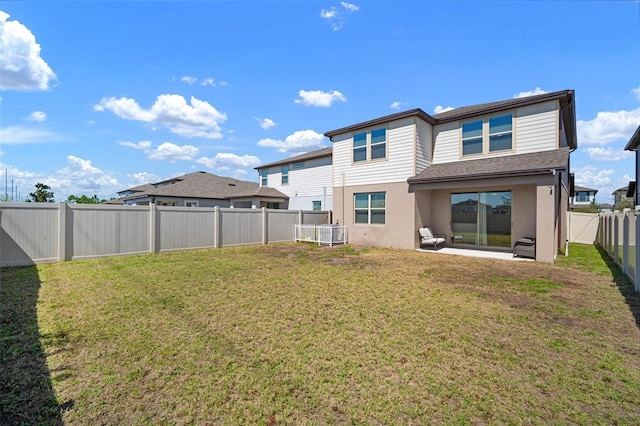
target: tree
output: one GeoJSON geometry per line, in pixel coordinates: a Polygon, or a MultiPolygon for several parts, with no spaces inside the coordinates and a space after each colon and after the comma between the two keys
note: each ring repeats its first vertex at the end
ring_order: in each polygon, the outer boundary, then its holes
{"type": "Polygon", "coordinates": [[[79,196],[71,195],[67,198],[67,202],[69,203],[82,204],[100,204],[106,201],[107,200],[102,199],[98,199],[97,195],[94,194],[92,197],[87,197],[89,196],[83,195],[79,196]]]}
{"type": "Polygon", "coordinates": [[[29,199],[26,200],[29,202],[45,202],[54,203],[54,193],[50,190],[51,188],[47,185],[42,183],[38,183],[35,185],[36,191],[29,194],[29,199]]]}

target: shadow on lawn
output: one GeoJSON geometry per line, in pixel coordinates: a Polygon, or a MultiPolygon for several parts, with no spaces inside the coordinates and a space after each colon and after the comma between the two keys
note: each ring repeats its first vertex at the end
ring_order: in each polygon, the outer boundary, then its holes
{"type": "Polygon", "coordinates": [[[622,270],[609,255],[606,250],[598,245],[595,245],[601,257],[611,271],[614,282],[622,295],[623,295],[628,306],[634,317],[637,327],[640,328],[640,293],[635,292],[633,283],[622,271],[622,270]]]}
{"type": "Polygon", "coordinates": [[[62,425],[62,410],[70,407],[73,403],[67,403],[62,406],[57,403],[52,385],[50,372],[46,364],[46,357],[40,339],[36,307],[41,282],[35,266],[4,268],[0,270],[0,424],[5,425],[20,425],[31,424],[62,425]]]}

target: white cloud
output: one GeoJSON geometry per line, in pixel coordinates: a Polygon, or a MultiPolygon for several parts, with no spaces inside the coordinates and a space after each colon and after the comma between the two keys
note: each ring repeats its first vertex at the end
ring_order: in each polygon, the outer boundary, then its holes
{"type": "Polygon", "coordinates": [[[152,107],[147,110],[143,108],[133,99],[123,97],[118,99],[114,98],[104,98],[93,108],[97,111],[109,110],[121,118],[146,122],[163,125],[172,132],[179,135],[192,138],[196,137],[213,139],[222,137],[219,124],[227,120],[226,115],[218,111],[208,102],[191,97],[189,105],[183,96],[177,95],[163,94],[158,97],[152,107]]]}
{"type": "Polygon", "coordinates": [[[148,151],[148,158],[152,160],[160,160],[173,162],[181,160],[193,160],[199,151],[196,147],[189,145],[185,145],[179,146],[169,142],[164,142],[156,148],[148,151]]]}
{"type": "Polygon", "coordinates": [[[390,104],[390,108],[395,110],[399,110],[402,107],[407,105],[407,103],[405,102],[395,101],[390,104]]]}
{"type": "Polygon", "coordinates": [[[513,96],[515,98],[520,98],[525,97],[547,93],[548,92],[538,87],[535,88],[535,89],[531,91],[521,92],[513,96]]]}
{"type": "Polygon", "coordinates": [[[262,139],[257,142],[259,146],[275,148],[280,152],[285,153],[301,153],[323,148],[323,144],[324,136],[312,130],[305,130],[301,131],[297,131],[286,137],[284,141],[270,138],[262,139]]]}
{"type": "Polygon", "coordinates": [[[11,145],[16,145],[34,143],[47,143],[67,140],[68,139],[54,132],[40,129],[34,129],[22,126],[16,125],[14,126],[10,126],[0,129],[0,140],[2,144],[11,145]]]}
{"type": "Polygon", "coordinates": [[[438,106],[434,107],[434,113],[437,114],[449,111],[455,109],[455,108],[449,106],[445,107],[444,107],[440,105],[436,105],[438,106]]]}
{"type": "Polygon", "coordinates": [[[277,125],[272,119],[268,118],[260,119],[261,118],[256,118],[257,121],[258,119],[259,124],[262,129],[267,130],[277,125]]]}
{"type": "Polygon", "coordinates": [[[347,98],[343,94],[338,91],[332,90],[325,92],[317,90],[313,91],[300,90],[298,93],[301,99],[297,99],[293,102],[307,106],[326,107],[330,107],[334,101],[346,102],[347,98]]]}
{"type": "Polygon", "coordinates": [[[640,100],[640,87],[639,87],[631,90],[631,94],[632,92],[636,98],[636,99],[640,100]]]}
{"type": "Polygon", "coordinates": [[[359,10],[359,6],[352,3],[344,2],[340,2],[341,8],[334,6],[328,9],[322,9],[320,13],[321,18],[326,19],[329,23],[334,31],[338,31],[344,27],[345,19],[344,17],[345,13],[355,12],[359,10]]]}
{"type": "Polygon", "coordinates": [[[110,176],[97,167],[93,166],[91,160],[83,159],[70,154],[67,159],[69,165],[57,171],[52,175],[44,179],[43,182],[51,187],[57,200],[64,200],[70,195],[88,195],[86,196],[98,195],[98,198],[111,198],[121,186],[116,179],[110,176]]]}
{"type": "Polygon", "coordinates": [[[610,112],[599,112],[593,120],[578,120],[576,124],[578,136],[578,145],[596,145],[601,146],[606,145],[613,141],[618,140],[628,141],[640,123],[640,107],[630,111],[625,110],[610,112]]]}
{"type": "Polygon", "coordinates": [[[192,84],[196,82],[197,80],[197,78],[196,77],[188,76],[183,76],[181,79],[182,82],[184,82],[188,84],[192,84]]]}
{"type": "Polygon", "coordinates": [[[147,151],[151,148],[151,141],[141,141],[136,143],[128,141],[119,141],[121,142],[117,142],[122,146],[129,147],[140,150],[147,151]]]}
{"type": "Polygon", "coordinates": [[[45,112],[41,111],[33,111],[29,116],[29,120],[39,122],[43,122],[45,121],[47,116],[45,112]]]}
{"type": "Polygon", "coordinates": [[[25,91],[46,90],[50,89],[50,85],[56,81],[56,76],[48,64],[40,55],[40,47],[31,31],[17,20],[8,21],[10,15],[0,10],[0,48],[0,72],[3,76],[0,80],[0,90],[20,90],[25,91]]]}
{"type": "Polygon", "coordinates": [[[161,180],[158,176],[152,173],[148,172],[141,172],[127,175],[132,178],[133,182],[131,186],[137,186],[149,183],[157,182],[161,180]]]}
{"type": "MultiPolygon", "coordinates": [[[[217,170],[226,171],[233,169],[252,168],[257,166],[261,163],[258,157],[251,155],[240,156],[232,153],[219,153],[214,157],[202,157],[197,159],[196,162],[204,165],[208,168],[217,170]]],[[[239,172],[239,170],[235,170],[235,174],[239,172]]]]}
{"type": "Polygon", "coordinates": [[[201,86],[216,86],[215,81],[213,78],[209,77],[208,76],[201,84],[201,86]]]}
{"type": "Polygon", "coordinates": [[[635,154],[630,151],[626,151],[623,149],[614,149],[610,147],[602,148],[604,147],[589,147],[585,149],[585,151],[591,159],[599,161],[619,161],[624,159],[633,157],[635,154]]]}
{"type": "Polygon", "coordinates": [[[346,9],[353,12],[354,11],[358,11],[360,7],[354,4],[345,2],[341,2],[340,4],[346,9]]]}

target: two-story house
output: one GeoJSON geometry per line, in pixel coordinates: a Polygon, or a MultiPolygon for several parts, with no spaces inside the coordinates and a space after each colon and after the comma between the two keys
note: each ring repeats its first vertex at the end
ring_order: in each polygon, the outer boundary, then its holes
{"type": "Polygon", "coordinates": [[[595,198],[598,190],[581,186],[575,185],[574,188],[574,195],[570,197],[570,209],[580,208],[584,207],[587,208],[591,206],[595,203],[595,198]]]}
{"type": "Polygon", "coordinates": [[[430,226],[434,233],[445,234],[450,244],[481,249],[510,251],[519,238],[534,237],[536,242],[536,260],[552,262],[564,243],[567,233],[565,220],[569,197],[569,153],[577,148],[574,90],[565,90],[551,93],[459,108],[431,116],[418,108],[347,126],[324,133],[333,143],[333,199],[334,221],[349,226],[351,243],[414,249],[419,246],[417,229],[430,226]]]}
{"type": "Polygon", "coordinates": [[[327,147],[320,149],[256,167],[259,175],[260,187],[270,187],[288,196],[288,210],[332,210],[332,148],[327,147]]]}

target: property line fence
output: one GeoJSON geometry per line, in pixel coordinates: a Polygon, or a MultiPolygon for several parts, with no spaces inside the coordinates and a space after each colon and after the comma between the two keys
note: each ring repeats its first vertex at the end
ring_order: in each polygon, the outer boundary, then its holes
{"type": "Polygon", "coordinates": [[[327,224],[331,222],[331,211],[314,211],[266,209],[168,207],[155,205],[141,206],[129,206],[70,204],[62,203],[0,203],[0,267],[24,265],[101,257],[205,248],[218,248],[232,246],[295,241],[295,225],[306,224],[312,225],[327,224]]]}
{"type": "Polygon", "coordinates": [[[299,241],[316,242],[320,245],[327,245],[331,246],[335,244],[346,244],[348,240],[348,228],[340,225],[334,225],[325,224],[321,225],[295,225],[295,241],[299,241]]]}
{"type": "Polygon", "coordinates": [[[634,282],[634,287],[636,292],[640,292],[640,275],[638,272],[637,267],[640,261],[640,251],[638,251],[636,242],[640,240],[640,227],[638,224],[638,217],[634,211],[627,211],[623,212],[602,213],[599,217],[599,224],[596,239],[596,243],[606,251],[617,264],[621,267],[623,272],[634,282]]]}

